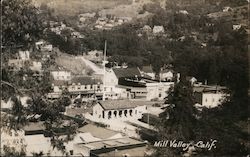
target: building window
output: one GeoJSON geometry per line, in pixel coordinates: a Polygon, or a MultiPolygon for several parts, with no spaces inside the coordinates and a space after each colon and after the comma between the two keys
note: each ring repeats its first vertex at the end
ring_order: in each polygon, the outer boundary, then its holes
{"type": "Polygon", "coordinates": [[[116,119],[117,115],[117,111],[114,111],[114,116],[116,119]]]}
{"type": "Polygon", "coordinates": [[[132,112],[134,111],[130,110],[129,111],[130,116],[132,116],[132,112]]]}
{"type": "Polygon", "coordinates": [[[93,89],[93,85],[90,85],[90,89],[93,89]]]}
{"type": "Polygon", "coordinates": [[[108,113],[108,119],[110,119],[112,114],[110,110],[108,113]]]}
{"type": "Polygon", "coordinates": [[[87,85],[85,85],[85,89],[87,89],[87,85]]]}
{"type": "Polygon", "coordinates": [[[119,111],[119,116],[122,117],[122,111],[119,111]]]}
{"type": "Polygon", "coordinates": [[[97,89],[100,89],[100,85],[99,86],[98,84],[97,89]]]}
{"type": "Polygon", "coordinates": [[[206,102],[209,100],[205,99],[205,103],[206,102]]]}
{"type": "Polygon", "coordinates": [[[159,95],[159,99],[161,96],[161,92],[159,95]]]}
{"type": "Polygon", "coordinates": [[[124,113],[125,117],[127,117],[127,112],[129,111],[125,110],[124,113]]]}
{"type": "Polygon", "coordinates": [[[102,111],[102,116],[104,120],[105,117],[105,113],[106,112],[102,111]]]}

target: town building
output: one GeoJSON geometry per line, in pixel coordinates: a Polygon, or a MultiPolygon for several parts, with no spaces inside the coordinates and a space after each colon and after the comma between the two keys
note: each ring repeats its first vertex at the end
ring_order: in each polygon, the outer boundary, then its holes
{"type": "Polygon", "coordinates": [[[201,107],[205,107],[210,108],[216,107],[222,103],[228,95],[226,91],[226,88],[221,86],[215,86],[201,85],[197,85],[199,86],[194,86],[193,89],[194,94],[196,103],[200,105],[201,107]]]}
{"type": "Polygon", "coordinates": [[[53,70],[50,72],[54,81],[55,80],[67,81],[71,80],[72,76],[71,77],[71,72],[68,71],[63,69],[61,70],[57,69],[59,70],[53,70]]]}
{"type": "Polygon", "coordinates": [[[121,156],[125,157],[134,156],[145,156],[147,153],[147,142],[143,142],[132,138],[126,137],[122,137],[124,138],[114,139],[104,140],[100,141],[92,142],[81,144],[79,144],[77,149],[76,150],[77,152],[83,156],[97,157],[102,156],[121,156]]]}
{"type": "Polygon", "coordinates": [[[138,69],[136,68],[114,68],[112,69],[107,69],[106,73],[105,71],[104,82],[105,82],[104,87],[104,99],[118,99],[122,97],[121,95],[127,95],[126,90],[122,89],[124,88],[119,88],[118,85],[125,81],[127,79],[136,79],[140,78],[140,74],[141,75],[138,69]]]}
{"type": "Polygon", "coordinates": [[[140,119],[142,116],[142,114],[147,112],[147,108],[146,103],[145,101],[138,101],[118,100],[107,100],[105,101],[100,101],[96,103],[93,107],[93,118],[98,119],[108,120],[117,119],[123,120],[134,119],[140,119]]]}
{"type": "Polygon", "coordinates": [[[167,95],[167,93],[170,87],[174,85],[174,82],[171,82],[172,76],[167,73],[162,73],[165,78],[164,80],[160,81],[154,80],[153,81],[151,76],[155,75],[149,65],[144,68],[145,72],[138,69],[140,68],[114,68],[109,70],[106,74],[104,89],[105,98],[108,99],[135,99],[152,100],[156,99],[159,100],[163,100],[167,95]],[[171,78],[171,79],[166,79],[167,77],[171,78]]]}
{"type": "Polygon", "coordinates": [[[93,78],[88,76],[75,76],[68,80],[53,80],[52,82],[52,86],[54,95],[59,95],[65,90],[67,90],[70,94],[72,97],[76,97],[79,95],[82,97],[92,97],[90,96],[102,97],[102,89],[103,87],[102,80],[93,78]]]}

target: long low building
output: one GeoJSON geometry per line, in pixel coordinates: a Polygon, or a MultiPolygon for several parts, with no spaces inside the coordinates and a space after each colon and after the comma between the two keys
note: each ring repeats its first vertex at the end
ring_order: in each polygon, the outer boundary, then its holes
{"type": "Polygon", "coordinates": [[[70,94],[72,97],[80,95],[83,96],[87,96],[89,97],[93,95],[102,95],[103,87],[102,80],[93,78],[88,76],[76,76],[78,77],[74,77],[70,80],[53,80],[52,85],[53,93],[50,93],[51,98],[52,97],[54,96],[55,98],[59,96],[65,90],[67,90],[70,94]]]}
{"type": "Polygon", "coordinates": [[[77,154],[81,154],[83,156],[97,157],[106,156],[144,156],[146,155],[148,150],[147,147],[147,143],[134,139],[128,137],[124,137],[122,138],[114,139],[104,140],[93,142],[81,144],[78,145],[78,148],[76,148],[77,154]]]}
{"type": "Polygon", "coordinates": [[[108,120],[117,119],[121,120],[136,119],[140,119],[144,113],[147,113],[147,106],[151,104],[152,104],[152,102],[142,101],[121,100],[107,100],[105,101],[100,101],[96,103],[93,107],[93,118],[101,120],[108,120]]]}

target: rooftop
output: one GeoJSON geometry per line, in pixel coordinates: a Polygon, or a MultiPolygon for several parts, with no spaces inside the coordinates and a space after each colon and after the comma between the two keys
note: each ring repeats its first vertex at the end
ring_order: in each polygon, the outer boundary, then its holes
{"type": "Polygon", "coordinates": [[[81,85],[85,85],[96,84],[101,83],[103,82],[99,79],[95,79],[91,77],[85,76],[76,76],[78,77],[73,77],[71,81],[69,82],[71,83],[75,83],[76,84],[80,83],[81,85]]]}
{"type": "Polygon", "coordinates": [[[196,92],[200,92],[198,93],[203,92],[203,93],[206,92],[214,92],[223,91],[227,89],[226,87],[222,86],[214,86],[204,85],[201,85],[193,87],[193,91],[196,92]]]}
{"type": "Polygon", "coordinates": [[[68,85],[68,82],[64,80],[53,80],[52,83],[54,86],[64,86],[68,85]]]}
{"type": "Polygon", "coordinates": [[[141,71],[145,72],[146,73],[154,73],[151,65],[147,66],[143,66],[141,69],[141,71]]]}
{"type": "Polygon", "coordinates": [[[34,131],[45,130],[45,127],[43,122],[31,122],[25,126],[24,127],[23,129],[26,131],[34,131]]]}
{"type": "Polygon", "coordinates": [[[105,149],[110,148],[116,147],[117,148],[125,146],[134,145],[136,145],[141,144],[145,146],[147,144],[144,142],[142,142],[138,140],[133,139],[128,137],[123,137],[125,138],[112,139],[108,140],[104,140],[95,142],[91,142],[84,145],[82,146],[85,147],[89,148],[93,150],[97,150],[97,151],[102,149],[105,148],[105,149]]]}
{"type": "Polygon", "coordinates": [[[139,70],[136,68],[114,68],[113,70],[115,74],[118,78],[127,77],[132,77],[139,76],[137,77],[141,76],[139,70]]]}
{"type": "Polygon", "coordinates": [[[114,131],[101,127],[99,127],[95,125],[91,124],[88,124],[78,129],[78,131],[84,133],[88,133],[88,132],[92,134],[95,138],[106,139],[111,137],[119,133],[115,131],[114,131]]]}
{"type": "Polygon", "coordinates": [[[127,109],[134,108],[138,106],[140,106],[152,104],[152,102],[146,101],[139,101],[123,100],[107,100],[105,101],[99,101],[99,103],[103,108],[105,110],[123,109],[127,109]]]}

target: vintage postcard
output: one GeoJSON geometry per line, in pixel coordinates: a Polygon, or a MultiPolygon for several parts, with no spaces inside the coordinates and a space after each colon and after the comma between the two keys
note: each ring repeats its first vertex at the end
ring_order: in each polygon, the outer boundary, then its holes
{"type": "Polygon", "coordinates": [[[0,156],[12,157],[25,156],[120,157],[191,157],[250,156],[250,146],[249,141],[250,134],[249,119],[249,54],[249,0],[1,0],[1,30],[1,121],[0,156]]]}

